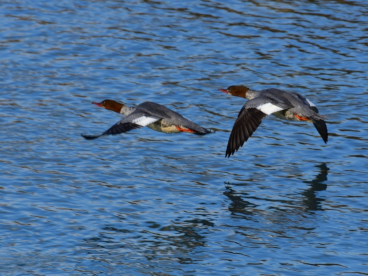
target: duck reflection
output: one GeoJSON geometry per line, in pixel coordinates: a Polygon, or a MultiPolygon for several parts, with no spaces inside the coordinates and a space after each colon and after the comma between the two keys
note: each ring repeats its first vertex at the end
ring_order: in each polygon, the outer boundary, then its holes
{"type": "Polygon", "coordinates": [[[247,196],[247,194],[245,193],[239,193],[237,192],[228,185],[231,183],[225,183],[229,186],[226,186],[226,191],[223,193],[232,201],[229,206],[229,210],[233,215],[236,214],[242,214],[246,216],[251,215],[253,214],[250,210],[259,206],[255,204],[245,200],[243,198],[241,195],[247,196]]]}
{"type": "Polygon", "coordinates": [[[316,166],[319,170],[319,174],[311,181],[302,181],[305,183],[309,184],[310,188],[306,190],[301,194],[305,196],[304,203],[308,211],[309,210],[322,210],[321,203],[325,200],[316,196],[316,191],[322,191],[327,189],[327,184],[323,184],[327,179],[328,172],[329,168],[327,167],[326,163],[322,163],[322,164],[316,166]]]}
{"type": "Polygon", "coordinates": [[[87,239],[83,239],[84,245],[80,245],[80,249],[98,255],[103,261],[105,253],[108,260],[112,251],[116,252],[116,257],[120,259],[119,262],[123,264],[127,253],[143,265],[148,260],[164,261],[168,262],[171,261],[183,264],[190,264],[194,262],[192,258],[188,257],[189,253],[200,247],[206,247],[206,242],[207,228],[212,228],[214,223],[206,219],[199,219],[195,218],[193,219],[173,222],[168,225],[161,225],[157,222],[151,221],[139,226],[140,230],[124,228],[109,225],[102,228],[98,236],[87,239]]]}
{"type": "MultiPolygon", "coordinates": [[[[309,187],[300,194],[304,196],[303,197],[302,204],[305,210],[322,210],[322,203],[324,199],[317,196],[315,192],[326,190],[328,185],[323,182],[326,182],[329,168],[327,167],[326,163],[322,163],[316,166],[318,169],[318,173],[313,180],[309,181],[303,181],[303,183],[309,184],[309,187]]],[[[228,197],[231,201],[229,206],[229,210],[232,214],[236,213],[237,214],[252,215],[252,213],[259,205],[253,203],[245,200],[244,198],[258,199],[256,197],[248,195],[248,193],[242,193],[233,189],[233,187],[240,186],[252,185],[248,183],[226,183],[225,181],[226,190],[223,194],[228,197]]],[[[290,205],[295,205],[292,199],[291,201],[283,199],[282,203],[290,205]]],[[[258,198],[259,200],[274,201],[279,201],[272,199],[267,198],[262,199],[258,198]]]]}

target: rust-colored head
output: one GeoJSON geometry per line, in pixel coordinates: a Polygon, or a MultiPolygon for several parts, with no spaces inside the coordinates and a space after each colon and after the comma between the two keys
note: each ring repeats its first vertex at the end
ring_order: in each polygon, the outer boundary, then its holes
{"type": "Polygon", "coordinates": [[[218,90],[233,96],[237,96],[239,97],[246,98],[246,94],[249,90],[249,88],[245,86],[241,85],[234,85],[230,86],[226,89],[218,89],[218,90]]]}
{"type": "Polygon", "coordinates": [[[92,102],[94,104],[98,106],[106,109],[111,110],[115,112],[120,113],[121,110],[124,105],[123,104],[113,100],[106,99],[100,103],[92,102]]]}

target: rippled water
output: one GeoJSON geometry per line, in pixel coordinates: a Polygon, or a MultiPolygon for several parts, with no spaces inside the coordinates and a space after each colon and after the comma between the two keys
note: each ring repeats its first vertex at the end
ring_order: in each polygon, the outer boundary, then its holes
{"type": "Polygon", "coordinates": [[[211,1],[2,1],[0,12],[0,123],[0,169],[0,275],[361,275],[368,275],[367,165],[368,119],[367,111],[368,9],[365,1],[328,0],[324,1],[211,1]],[[226,95],[216,90],[233,84],[244,84],[254,89],[276,87],[301,93],[317,105],[322,113],[328,116],[329,142],[326,146],[312,125],[285,121],[272,117],[266,119],[248,142],[231,159],[223,158],[231,128],[244,100],[226,95]],[[132,106],[147,100],[164,104],[205,127],[213,128],[217,133],[205,136],[182,134],[169,135],[142,128],[126,134],[89,141],[82,139],[80,133],[101,133],[120,119],[118,115],[90,104],[107,98],[120,100],[132,106]]]}

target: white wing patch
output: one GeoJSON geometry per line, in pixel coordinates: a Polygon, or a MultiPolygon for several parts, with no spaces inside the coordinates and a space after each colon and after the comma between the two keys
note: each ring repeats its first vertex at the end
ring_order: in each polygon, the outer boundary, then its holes
{"type": "Polygon", "coordinates": [[[152,117],[142,116],[138,118],[137,118],[132,121],[132,123],[137,124],[141,126],[146,126],[150,124],[159,120],[160,119],[156,117],[152,117]]]}
{"type": "Polygon", "coordinates": [[[265,103],[267,104],[263,104],[257,107],[257,109],[268,115],[269,115],[276,112],[283,110],[283,108],[280,108],[280,107],[270,103],[265,103]]]}
{"type": "Polygon", "coordinates": [[[315,103],[314,105],[309,99],[306,99],[309,104],[311,107],[315,107],[315,103]]]}

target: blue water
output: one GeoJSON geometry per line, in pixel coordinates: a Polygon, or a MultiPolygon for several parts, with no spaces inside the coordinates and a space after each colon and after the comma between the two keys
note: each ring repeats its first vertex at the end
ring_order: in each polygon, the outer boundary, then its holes
{"type": "Polygon", "coordinates": [[[368,40],[367,35],[368,9],[365,1],[306,1],[231,0],[227,1],[12,1],[1,2],[0,23],[0,267],[0,275],[368,275],[368,200],[367,160],[368,140],[367,90],[368,40]],[[317,105],[321,113],[328,116],[329,142],[325,145],[312,124],[282,121],[270,115],[243,147],[229,159],[224,157],[228,138],[244,99],[229,96],[216,90],[235,84],[243,84],[255,89],[275,87],[300,93],[317,105]],[[101,133],[119,120],[121,116],[90,104],[108,98],[118,100],[132,106],[148,100],[163,104],[217,133],[204,136],[159,133],[147,128],[91,141],[84,140],[80,135],[101,133]]]}

